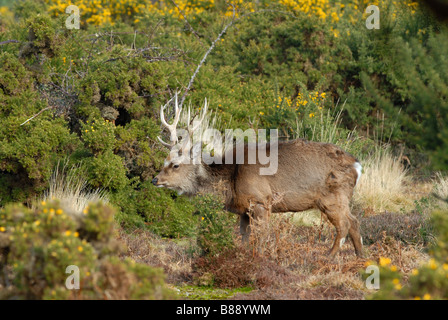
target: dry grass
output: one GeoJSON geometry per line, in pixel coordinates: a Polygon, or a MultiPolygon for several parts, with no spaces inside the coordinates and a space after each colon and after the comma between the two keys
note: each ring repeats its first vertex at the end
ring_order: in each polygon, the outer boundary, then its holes
{"type": "Polygon", "coordinates": [[[407,171],[403,167],[398,158],[393,156],[388,147],[378,147],[374,153],[369,157],[360,160],[363,167],[363,173],[358,184],[355,189],[354,197],[353,197],[355,205],[370,213],[380,213],[388,211],[397,212],[408,211],[412,209],[414,204],[412,200],[406,192],[405,184],[409,183],[410,179],[407,171]]]}
{"type": "MultiPolygon", "coordinates": [[[[168,282],[174,285],[184,284],[197,285],[203,284],[208,285],[212,283],[214,287],[231,289],[250,286],[255,289],[248,293],[239,293],[233,298],[240,299],[362,299],[369,293],[359,272],[365,269],[366,262],[370,260],[378,262],[380,257],[389,257],[399,270],[408,275],[412,269],[428,259],[421,243],[409,243],[398,240],[394,234],[383,232],[365,247],[366,259],[356,258],[351,240],[346,242],[334,260],[328,259],[327,253],[333,242],[335,234],[334,227],[324,221],[320,224],[308,226],[297,226],[295,217],[291,214],[274,214],[268,223],[256,225],[251,237],[249,246],[242,245],[238,238],[236,247],[215,256],[198,256],[192,248],[196,244],[162,239],[146,231],[137,230],[131,234],[121,232],[119,237],[127,243],[128,251],[126,255],[141,263],[163,268],[168,276],[168,282]]],[[[411,223],[411,228],[418,233],[419,223],[411,223]]],[[[380,219],[384,215],[380,214],[375,218],[380,219]]],[[[389,223],[386,218],[383,225],[389,223]]]]}
{"type": "Polygon", "coordinates": [[[195,255],[189,249],[192,245],[188,243],[179,244],[172,240],[163,239],[148,231],[137,229],[130,234],[120,229],[119,238],[127,245],[127,252],[123,255],[130,257],[135,261],[139,263],[144,263],[156,267],[162,267],[167,275],[167,282],[175,284],[192,280],[192,269],[191,265],[195,255]]]}
{"type": "Polygon", "coordinates": [[[80,214],[89,203],[102,201],[104,203],[108,203],[108,198],[106,193],[104,190],[98,189],[93,190],[88,188],[87,181],[83,179],[84,173],[80,166],[76,166],[68,167],[67,163],[61,164],[59,162],[50,179],[49,188],[43,195],[39,201],[46,201],[52,199],[58,199],[61,201],[61,205],[69,212],[77,214],[80,214]]]}
{"type": "MultiPolygon", "coordinates": [[[[269,224],[261,224],[255,227],[256,231],[251,235],[251,247],[240,246],[232,251],[218,257],[203,259],[195,267],[196,276],[204,272],[211,273],[217,286],[227,288],[249,285],[254,286],[256,290],[243,294],[239,294],[234,298],[243,299],[362,299],[369,292],[366,288],[360,273],[368,260],[378,261],[380,256],[391,258],[401,271],[408,273],[419,264],[428,259],[421,244],[406,244],[385,233],[370,245],[365,247],[366,259],[356,258],[351,241],[348,240],[334,260],[328,259],[327,253],[333,242],[335,234],[333,227],[324,221],[322,225],[297,227],[292,215],[273,215],[269,224]]],[[[418,225],[413,223],[412,228],[418,229],[418,225]]]]}
{"type": "Polygon", "coordinates": [[[434,184],[433,191],[439,198],[437,204],[440,208],[444,210],[448,209],[448,202],[441,200],[444,199],[448,199],[448,177],[443,175],[442,173],[438,172],[434,181],[433,180],[434,184]]]}
{"type": "Polygon", "coordinates": [[[407,213],[395,213],[390,212],[376,215],[369,215],[360,219],[361,227],[361,233],[364,243],[368,245],[376,243],[382,240],[385,234],[404,244],[413,245],[421,245],[426,246],[431,243],[434,243],[434,228],[429,218],[429,214],[423,214],[415,212],[407,213]]]}

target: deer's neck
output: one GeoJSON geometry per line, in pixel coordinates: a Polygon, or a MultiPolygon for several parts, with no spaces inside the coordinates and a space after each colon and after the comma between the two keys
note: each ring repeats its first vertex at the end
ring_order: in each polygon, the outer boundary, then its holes
{"type": "Polygon", "coordinates": [[[198,188],[197,193],[212,193],[219,196],[226,198],[232,193],[232,184],[231,182],[235,173],[236,168],[235,165],[223,164],[212,164],[210,165],[202,164],[198,176],[198,188]]]}

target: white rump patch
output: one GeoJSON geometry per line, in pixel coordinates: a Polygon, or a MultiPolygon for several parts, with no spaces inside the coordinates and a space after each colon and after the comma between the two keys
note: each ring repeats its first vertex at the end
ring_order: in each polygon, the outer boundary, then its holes
{"type": "Polygon", "coordinates": [[[360,163],[359,162],[355,162],[354,165],[354,167],[357,173],[357,177],[355,185],[357,185],[362,174],[362,167],[360,163]]]}
{"type": "Polygon", "coordinates": [[[341,249],[344,244],[346,239],[344,238],[343,237],[340,241],[340,247],[341,249]]]}

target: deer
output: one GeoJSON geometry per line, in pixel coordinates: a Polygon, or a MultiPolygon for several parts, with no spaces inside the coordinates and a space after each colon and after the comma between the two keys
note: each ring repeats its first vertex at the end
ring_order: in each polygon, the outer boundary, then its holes
{"type": "MultiPolygon", "coordinates": [[[[170,136],[170,143],[166,142],[159,136],[160,142],[170,150],[161,170],[152,181],[153,186],[174,190],[189,197],[212,192],[217,189],[221,193],[225,203],[225,209],[239,215],[240,231],[243,243],[248,243],[251,227],[254,222],[265,222],[272,213],[300,212],[316,208],[336,228],[336,238],[328,254],[329,259],[333,259],[344,243],[347,236],[352,239],[356,256],[363,257],[362,246],[363,246],[359,221],[351,212],[350,203],[355,187],[361,177],[362,167],[359,161],[353,156],[334,144],[310,141],[303,139],[277,142],[278,166],[276,173],[271,175],[260,175],[260,168],[266,166],[258,161],[250,164],[246,153],[251,150],[248,144],[244,145],[244,159],[230,163],[206,163],[202,161],[192,161],[201,151],[202,147],[200,143],[192,144],[191,139],[204,119],[207,109],[207,100],[199,121],[192,125],[192,121],[187,121],[187,138],[179,141],[177,129],[183,107],[178,108],[177,95],[175,96],[173,123],[169,125],[164,115],[168,103],[160,107],[160,117],[163,129],[168,129],[170,136]],[[218,184],[221,188],[215,188],[218,184]]],[[[237,146],[233,144],[226,153],[235,159],[237,146]]],[[[265,146],[268,153],[273,149],[272,141],[265,146]]],[[[188,120],[190,120],[190,110],[188,110],[188,120]]]]}

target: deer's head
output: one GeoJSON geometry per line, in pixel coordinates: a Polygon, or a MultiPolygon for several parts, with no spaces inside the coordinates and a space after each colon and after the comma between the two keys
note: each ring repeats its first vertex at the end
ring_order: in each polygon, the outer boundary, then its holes
{"type": "Polygon", "coordinates": [[[161,137],[157,137],[161,143],[170,150],[169,156],[165,159],[163,167],[159,174],[151,182],[158,187],[165,187],[176,191],[180,194],[194,194],[197,188],[198,180],[205,177],[205,169],[199,158],[202,146],[200,142],[193,144],[192,139],[195,133],[203,122],[207,111],[207,102],[205,99],[205,104],[199,121],[193,121],[195,117],[190,120],[190,108],[182,121],[186,124],[186,129],[178,129],[177,126],[181,118],[182,109],[178,104],[177,93],[173,99],[160,108],[160,116],[162,124],[169,131],[170,143],[165,142],[161,137]],[[165,118],[165,111],[170,103],[174,104],[173,122],[170,125],[165,118]]]}

